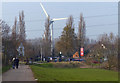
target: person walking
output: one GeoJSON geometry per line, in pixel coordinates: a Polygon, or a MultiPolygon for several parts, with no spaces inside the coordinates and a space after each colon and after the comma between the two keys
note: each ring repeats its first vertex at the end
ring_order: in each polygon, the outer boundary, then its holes
{"type": "Polygon", "coordinates": [[[13,58],[12,61],[12,68],[15,69],[15,58],[13,58]]]}
{"type": "Polygon", "coordinates": [[[19,60],[16,56],[15,63],[15,65],[18,70],[19,63],[19,60]]]}

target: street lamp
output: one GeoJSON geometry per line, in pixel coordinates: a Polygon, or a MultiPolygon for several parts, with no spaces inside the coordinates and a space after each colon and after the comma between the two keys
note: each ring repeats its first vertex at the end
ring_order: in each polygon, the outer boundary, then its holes
{"type": "MultiPolygon", "coordinates": [[[[104,48],[102,49],[107,49],[104,44],[102,44],[100,45],[104,48]]],[[[106,61],[108,56],[104,58],[104,61],[106,61]]]]}
{"type": "Polygon", "coordinates": [[[106,48],[104,44],[101,44],[101,45],[105,50],[106,48]]]}
{"type": "Polygon", "coordinates": [[[60,56],[62,53],[63,52],[60,52],[60,56]]]}
{"type": "Polygon", "coordinates": [[[60,59],[59,57],[59,62],[61,62],[61,56],[62,52],[60,51],[59,55],[60,59]]]}
{"type": "Polygon", "coordinates": [[[42,45],[41,47],[41,62],[42,60],[42,45]]]}

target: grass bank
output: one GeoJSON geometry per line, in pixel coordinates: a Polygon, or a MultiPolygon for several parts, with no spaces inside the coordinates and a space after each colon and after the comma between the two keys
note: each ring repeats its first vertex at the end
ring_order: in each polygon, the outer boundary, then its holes
{"type": "Polygon", "coordinates": [[[55,68],[53,64],[47,63],[46,64],[32,65],[30,65],[31,68],[34,74],[35,78],[37,78],[39,82],[40,81],[117,81],[118,79],[118,74],[117,72],[101,69],[96,69],[82,68],[83,69],[79,68],[55,68]]]}
{"type": "MultiPolygon", "coordinates": [[[[9,66],[3,66],[2,69],[2,73],[6,72],[7,71],[11,68],[11,65],[7,65],[9,66]]],[[[1,71],[0,70],[0,72],[1,72],[1,71]]]]}

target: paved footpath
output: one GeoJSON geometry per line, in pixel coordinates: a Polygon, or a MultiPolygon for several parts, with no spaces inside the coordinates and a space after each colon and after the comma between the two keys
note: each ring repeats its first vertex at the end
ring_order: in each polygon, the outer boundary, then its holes
{"type": "Polygon", "coordinates": [[[21,64],[21,66],[20,64],[18,69],[12,69],[12,68],[8,71],[3,74],[2,77],[2,81],[35,81],[35,79],[33,75],[32,71],[28,65],[21,64]]]}

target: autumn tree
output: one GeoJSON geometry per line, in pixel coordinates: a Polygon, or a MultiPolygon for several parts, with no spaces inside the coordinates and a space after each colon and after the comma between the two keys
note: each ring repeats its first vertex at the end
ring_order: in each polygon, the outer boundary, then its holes
{"type": "Polygon", "coordinates": [[[76,34],[74,32],[74,24],[73,23],[74,21],[72,16],[70,16],[67,22],[65,27],[64,27],[61,37],[60,35],[60,40],[56,43],[56,47],[59,52],[61,51],[62,53],[68,57],[71,57],[72,55],[75,50],[76,40],[76,34]]]}

